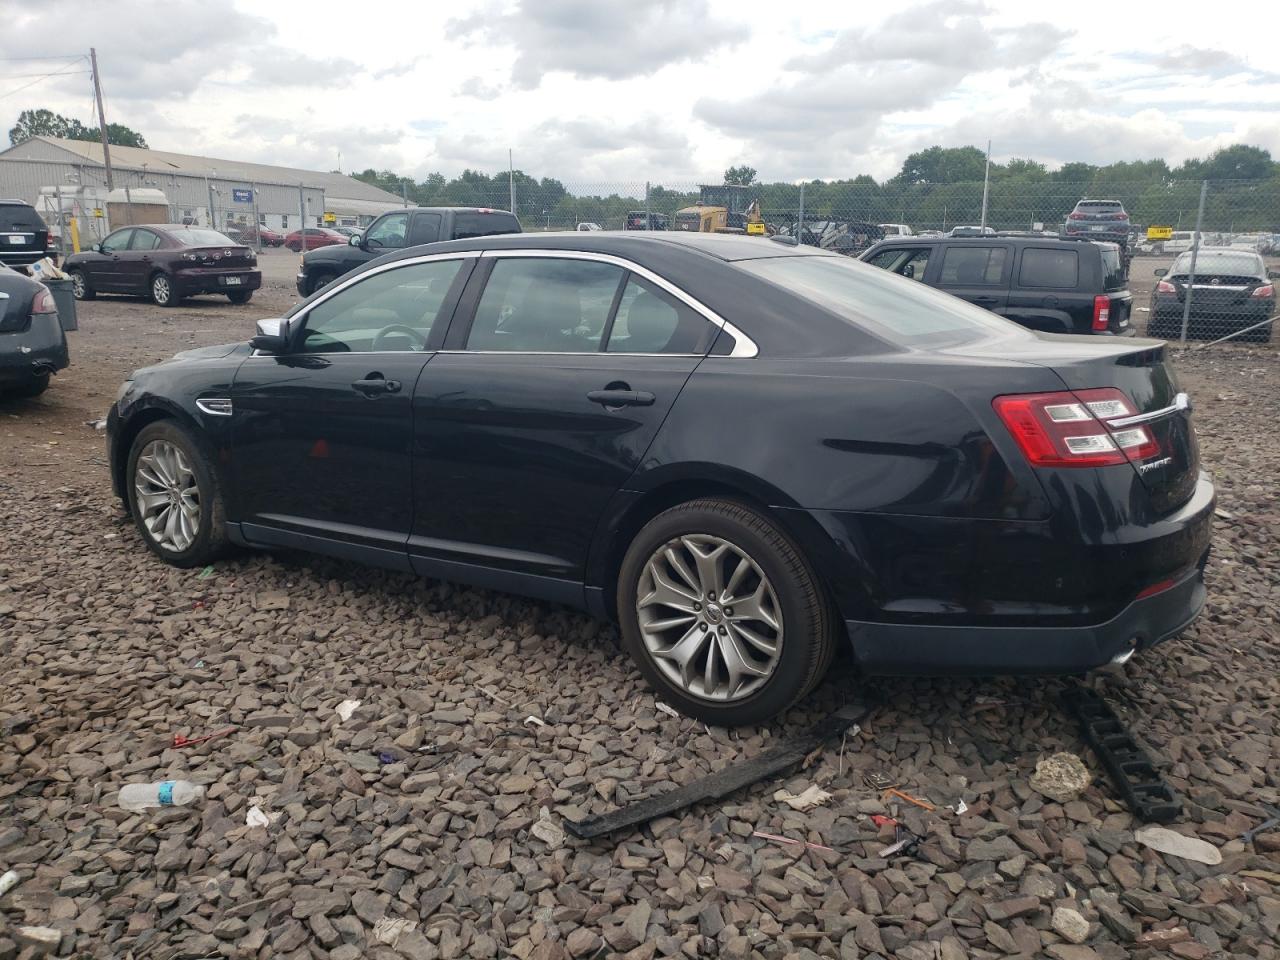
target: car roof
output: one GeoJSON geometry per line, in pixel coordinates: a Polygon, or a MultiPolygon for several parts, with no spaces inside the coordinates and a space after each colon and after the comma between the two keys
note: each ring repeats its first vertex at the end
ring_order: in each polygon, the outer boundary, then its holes
{"type": "MultiPolygon", "coordinates": [[[[641,258],[647,253],[660,256],[682,248],[727,262],[790,256],[840,256],[811,246],[796,246],[772,241],[767,238],[740,235],[674,231],[602,231],[582,232],[573,230],[541,233],[505,234],[430,244],[431,252],[501,249],[576,250],[641,258]]],[[[422,246],[408,249],[398,256],[417,256],[426,251],[422,246]]]]}

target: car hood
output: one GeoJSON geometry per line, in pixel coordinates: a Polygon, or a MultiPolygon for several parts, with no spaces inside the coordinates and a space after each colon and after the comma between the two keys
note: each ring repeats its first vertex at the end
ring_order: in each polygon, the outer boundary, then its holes
{"type": "Polygon", "coordinates": [[[340,244],[331,244],[304,252],[303,259],[305,266],[317,262],[336,262],[339,258],[340,253],[344,252],[351,246],[346,243],[340,244]]]}
{"type": "Polygon", "coordinates": [[[177,363],[196,363],[221,360],[234,356],[247,357],[253,352],[248,342],[240,342],[207,346],[180,352],[157,364],[138,369],[131,375],[130,380],[151,371],[177,363]]]}

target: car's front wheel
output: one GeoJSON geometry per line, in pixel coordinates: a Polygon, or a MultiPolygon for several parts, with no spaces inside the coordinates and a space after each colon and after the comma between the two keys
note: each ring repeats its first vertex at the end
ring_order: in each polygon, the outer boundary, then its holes
{"type": "Polygon", "coordinates": [[[326,287],[336,279],[336,275],[330,272],[324,271],[320,271],[310,278],[308,284],[308,295],[312,295],[326,287]]]}
{"type": "Polygon", "coordinates": [[[829,606],[817,578],[795,544],[767,518],[741,503],[703,498],[674,507],[652,519],[633,540],[622,563],[618,581],[617,604],[624,645],[650,684],[682,712],[708,723],[730,726],[765,722],[794,704],[820,681],[831,664],[835,641],[829,606]]]}
{"type": "Polygon", "coordinates": [[[163,273],[157,273],[151,278],[150,290],[151,298],[156,305],[163,307],[170,307],[175,305],[177,301],[171,278],[163,273]]]}
{"type": "Polygon", "coordinates": [[[83,270],[79,269],[74,269],[69,272],[69,276],[72,282],[73,294],[76,300],[86,301],[87,300],[92,300],[96,297],[96,293],[89,284],[88,280],[83,270]]]}
{"type": "Polygon", "coordinates": [[[225,552],[226,543],[222,497],[215,477],[194,437],[175,422],[166,420],[150,424],[141,430],[131,446],[127,463],[127,488],[130,508],[136,525],[148,548],[166,562],[181,567],[203,566],[225,552]]]}

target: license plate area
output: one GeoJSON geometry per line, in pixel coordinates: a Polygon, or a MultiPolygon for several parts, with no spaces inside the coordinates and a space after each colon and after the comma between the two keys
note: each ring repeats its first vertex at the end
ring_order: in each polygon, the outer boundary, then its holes
{"type": "Polygon", "coordinates": [[[242,278],[238,276],[228,276],[223,278],[224,284],[228,286],[237,286],[242,284],[242,278]]]}

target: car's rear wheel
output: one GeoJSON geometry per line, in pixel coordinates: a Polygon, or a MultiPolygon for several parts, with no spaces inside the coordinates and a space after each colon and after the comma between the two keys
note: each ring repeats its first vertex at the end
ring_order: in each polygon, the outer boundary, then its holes
{"type": "Polygon", "coordinates": [[[742,503],[703,498],[671,508],[651,520],[633,540],[622,563],[618,581],[618,611],[624,644],[646,678],[664,698],[688,715],[718,725],[763,723],[793,705],[821,680],[831,662],[835,642],[830,608],[817,578],[795,544],[768,519],[742,503]]]}
{"type": "Polygon", "coordinates": [[[170,307],[176,305],[177,299],[171,278],[163,273],[156,273],[151,277],[150,290],[151,298],[156,305],[164,307],[170,307]]]}
{"type": "Polygon", "coordinates": [[[6,393],[11,396],[22,398],[30,398],[38,396],[46,391],[51,381],[51,375],[46,373],[42,375],[34,376],[24,381],[0,389],[0,393],[6,393]]]}
{"type": "Polygon", "coordinates": [[[248,303],[252,297],[252,291],[234,291],[227,294],[229,301],[233,304],[242,305],[248,303]]]}
{"type": "Polygon", "coordinates": [[[170,564],[181,567],[202,566],[225,552],[226,543],[222,497],[216,479],[197,442],[188,431],[174,422],[165,420],[150,424],[141,430],[131,446],[127,463],[127,489],[130,509],[138,529],[149,550],[170,564]]]}
{"type": "Polygon", "coordinates": [[[69,273],[73,288],[73,294],[76,300],[92,300],[96,297],[96,293],[89,284],[88,280],[82,269],[73,269],[69,273]]]}

